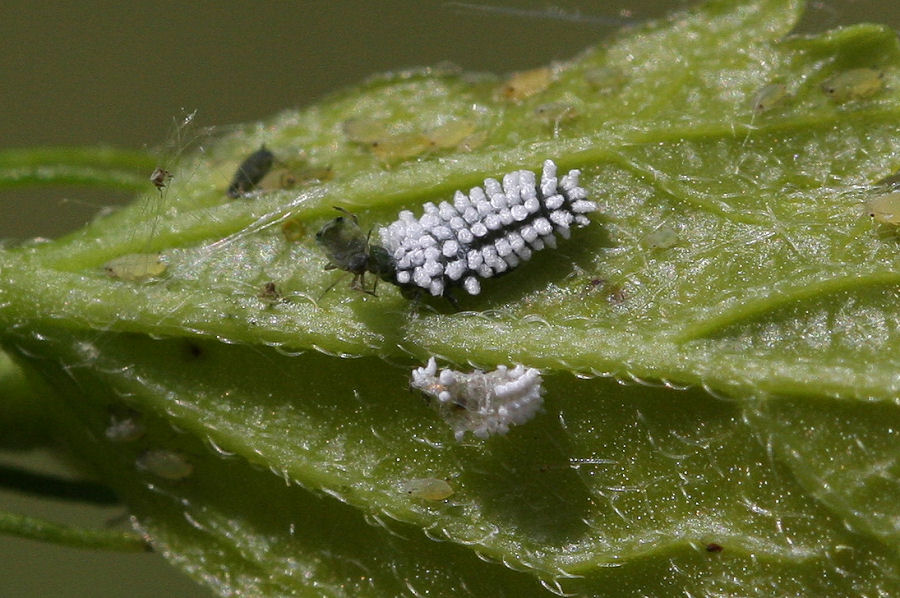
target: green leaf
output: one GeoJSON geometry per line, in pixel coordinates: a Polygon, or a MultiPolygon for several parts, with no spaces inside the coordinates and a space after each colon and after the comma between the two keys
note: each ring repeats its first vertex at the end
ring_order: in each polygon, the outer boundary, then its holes
{"type": "Polygon", "coordinates": [[[177,171],[159,205],[138,202],[56,242],[0,252],[0,340],[21,366],[53,387],[57,428],[129,505],[158,550],[218,592],[270,595],[536,594],[540,587],[590,595],[888,595],[898,591],[898,348],[898,260],[896,234],[873,226],[861,206],[900,165],[900,48],[894,31],[864,24],[812,37],[791,36],[802,2],[714,2],[622,34],[553,69],[546,88],[505,100],[498,79],[430,68],[378,78],[300,112],[289,112],[223,137],[177,171]],[[546,251],[454,309],[441,302],[411,303],[385,284],[374,298],[340,285],[312,238],[337,204],[356,213],[365,227],[387,224],[399,210],[442,199],[516,167],[536,169],[546,157],[576,169],[603,215],[554,252],[546,251]],[[544,369],[546,412],[503,437],[459,443],[431,409],[407,388],[410,369],[433,354],[457,364],[523,364],[544,369]],[[266,183],[260,193],[230,201],[225,191],[239,162],[264,143],[298,183],[266,183]],[[106,276],[102,266],[116,257],[159,252],[166,272],[137,281],[106,276]],[[109,409],[134,408],[148,427],[143,438],[115,446],[105,438],[109,409]],[[162,478],[136,464],[157,449],[190,464],[193,473],[162,478]],[[441,502],[402,493],[406,480],[446,479],[455,493],[441,502]],[[877,75],[829,97],[821,84],[863,67],[877,75]],[[466,141],[442,143],[464,129],[466,141]]]}
{"type": "Polygon", "coordinates": [[[0,151],[0,190],[31,186],[64,185],[78,185],[119,189],[130,191],[141,191],[148,187],[149,177],[155,166],[155,159],[147,153],[102,147],[57,147],[51,148],[24,148],[0,151]]]}

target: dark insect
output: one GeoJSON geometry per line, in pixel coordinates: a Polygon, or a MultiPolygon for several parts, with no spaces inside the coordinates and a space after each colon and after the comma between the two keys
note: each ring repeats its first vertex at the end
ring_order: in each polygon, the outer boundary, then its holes
{"type": "Polygon", "coordinates": [[[261,148],[247,157],[239,166],[227,190],[227,195],[232,198],[238,198],[253,190],[258,183],[264,178],[271,168],[275,160],[274,155],[263,146],[261,148]]]}
{"type": "Polygon", "coordinates": [[[161,192],[166,187],[167,183],[173,176],[170,172],[162,168],[158,167],[151,173],[150,179],[149,179],[156,188],[161,192]]]}
{"type": "Polygon", "coordinates": [[[468,294],[477,295],[480,291],[479,278],[489,278],[505,273],[531,257],[533,251],[556,246],[556,235],[569,238],[571,225],[584,226],[590,222],[585,214],[597,210],[596,204],[586,199],[586,191],[578,185],[579,170],[572,170],[558,179],[556,163],[546,160],[540,181],[528,170],[515,171],[504,176],[502,183],[488,177],[483,186],[471,189],[468,195],[457,190],[453,202],[425,203],[423,215],[417,220],[411,211],[401,212],[397,221],[379,230],[380,244],[371,243],[368,236],[362,233],[355,218],[348,214],[326,224],[316,236],[332,260],[328,268],[339,268],[355,274],[352,288],[361,289],[364,273],[369,272],[412,293],[426,291],[435,296],[443,295],[452,286],[461,286],[468,294]]]}
{"type": "Polygon", "coordinates": [[[719,553],[723,551],[724,547],[719,544],[715,543],[708,543],[705,548],[707,552],[714,553],[719,553]]]}
{"type": "Polygon", "coordinates": [[[395,269],[390,257],[385,249],[376,245],[370,245],[369,240],[371,233],[365,235],[359,226],[356,216],[341,208],[336,207],[343,215],[325,224],[316,234],[316,242],[324,248],[330,259],[326,269],[342,269],[355,275],[350,286],[355,290],[360,290],[373,295],[377,286],[377,280],[371,291],[365,289],[364,277],[367,272],[387,281],[394,282],[395,269]]]}

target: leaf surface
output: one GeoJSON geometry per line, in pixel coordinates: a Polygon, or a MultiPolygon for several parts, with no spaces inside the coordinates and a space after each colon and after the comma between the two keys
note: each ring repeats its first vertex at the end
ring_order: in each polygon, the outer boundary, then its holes
{"type": "Polygon", "coordinates": [[[222,138],[176,173],[167,189],[55,242],[0,253],[0,310],[4,346],[26,369],[51,383],[59,396],[59,429],[70,429],[71,443],[127,501],[161,551],[224,596],[234,591],[266,595],[533,594],[540,589],[614,595],[815,594],[877,595],[897,592],[898,476],[898,247],[895,233],[873,226],[861,206],[900,165],[900,53],[894,31],[864,24],[812,37],[788,36],[803,7],[798,1],[716,2],[626,32],[554,68],[546,88],[517,101],[503,100],[498,79],[431,68],[379,78],[299,112],[289,112],[222,138]],[[401,208],[414,209],[517,167],[536,169],[546,157],[576,169],[601,213],[590,226],[501,279],[485,281],[481,296],[460,298],[461,311],[439,302],[411,303],[384,283],[373,298],[335,281],[312,237],[338,204],[357,213],[364,226],[387,225],[401,208]],[[544,369],[546,409],[538,418],[502,437],[458,443],[426,403],[407,390],[409,370],[432,354],[459,365],[521,363],[544,369]],[[265,142],[296,184],[231,201],[224,192],[238,163],[265,142]],[[107,278],[101,265],[124,254],[160,252],[168,267],[162,277],[139,282],[107,278]],[[851,69],[876,66],[883,74],[877,92],[837,103],[822,90],[822,83],[851,69]],[[125,403],[149,421],[147,436],[122,448],[103,441],[109,408],[125,403]],[[143,451],[160,447],[186,455],[195,472],[183,480],[161,480],[134,467],[143,451]],[[455,493],[443,502],[405,496],[403,483],[416,478],[446,479],[455,493]],[[451,123],[475,136],[451,148],[418,142],[451,123]],[[765,112],[754,107],[772,84],[784,87],[765,112]],[[375,131],[380,150],[347,136],[350,131],[375,131]],[[263,293],[273,281],[283,301],[263,293]]]}

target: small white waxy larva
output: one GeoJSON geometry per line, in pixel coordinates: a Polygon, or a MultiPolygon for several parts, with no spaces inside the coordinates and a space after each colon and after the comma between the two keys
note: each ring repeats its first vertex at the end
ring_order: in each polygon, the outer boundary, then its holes
{"type": "Polygon", "coordinates": [[[194,467],[181,453],[164,449],[150,449],[143,452],[137,457],[136,464],[139,469],[145,470],[158,477],[168,480],[176,481],[185,479],[193,473],[194,467]]]}
{"type": "Polygon", "coordinates": [[[466,194],[457,190],[453,202],[426,203],[422,217],[416,218],[411,211],[402,211],[395,222],[379,230],[380,244],[371,243],[354,218],[343,216],[329,222],[316,235],[317,241],[329,255],[331,268],[339,268],[355,274],[353,288],[363,288],[362,279],[366,273],[372,273],[414,295],[424,291],[434,296],[448,296],[450,287],[461,287],[472,296],[480,293],[480,279],[492,278],[511,270],[545,247],[556,248],[557,235],[568,240],[573,226],[582,227],[590,223],[586,214],[598,209],[595,202],[587,200],[587,192],[579,184],[580,171],[572,170],[558,178],[555,162],[546,160],[540,179],[530,170],[514,171],[504,176],[501,181],[489,178],[466,194]]]}
{"type": "Polygon", "coordinates": [[[411,386],[419,390],[434,399],[433,406],[454,431],[455,440],[461,441],[467,431],[484,440],[490,436],[507,434],[510,426],[524,424],[535,416],[543,405],[542,380],[539,370],[518,365],[511,369],[502,365],[488,373],[483,371],[463,372],[447,369],[438,370],[435,360],[432,356],[425,367],[417,368],[412,372],[411,386]]]}
{"type": "Polygon", "coordinates": [[[104,433],[109,442],[120,443],[132,442],[140,438],[147,432],[141,416],[137,411],[130,410],[122,410],[110,413],[109,422],[104,433]]]}
{"type": "Polygon", "coordinates": [[[102,266],[108,276],[119,280],[135,282],[157,277],[163,274],[167,268],[167,264],[162,259],[159,253],[147,254],[138,254],[124,255],[109,261],[102,266]]]}
{"type": "Polygon", "coordinates": [[[900,191],[880,196],[866,202],[866,210],[870,217],[879,223],[893,225],[900,225],[900,191]]]}
{"type": "Polygon", "coordinates": [[[822,89],[829,98],[838,103],[870,97],[879,91],[883,86],[884,72],[873,68],[857,68],[842,72],[826,80],[822,85],[822,89]]]}
{"type": "Polygon", "coordinates": [[[400,487],[402,493],[406,494],[414,498],[420,498],[425,500],[436,501],[443,500],[453,495],[454,491],[451,485],[445,480],[434,478],[414,478],[403,482],[400,487]]]}

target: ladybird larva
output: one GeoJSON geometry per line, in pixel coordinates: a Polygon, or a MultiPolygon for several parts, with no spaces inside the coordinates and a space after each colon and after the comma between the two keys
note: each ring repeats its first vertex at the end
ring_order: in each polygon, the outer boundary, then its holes
{"type": "Polygon", "coordinates": [[[578,182],[580,171],[572,170],[558,179],[556,163],[547,159],[539,182],[530,170],[515,171],[504,176],[502,183],[492,178],[485,179],[483,187],[475,187],[467,194],[457,190],[453,202],[425,203],[423,215],[418,219],[408,210],[401,211],[397,221],[377,231],[382,244],[372,244],[353,218],[340,217],[326,224],[317,234],[317,240],[329,254],[332,268],[340,268],[355,274],[353,287],[360,288],[365,273],[369,272],[408,291],[426,291],[435,296],[442,296],[451,286],[460,286],[473,296],[480,293],[480,279],[493,277],[511,270],[546,246],[555,247],[557,234],[567,240],[572,225],[584,226],[590,223],[586,215],[598,208],[578,182]]]}
{"type": "Polygon", "coordinates": [[[586,191],[578,185],[579,170],[572,170],[558,180],[556,164],[548,159],[544,164],[541,180],[537,183],[534,172],[526,170],[515,171],[504,176],[502,183],[492,178],[485,179],[484,186],[471,189],[468,195],[457,190],[453,204],[444,201],[437,205],[426,202],[423,215],[417,220],[409,210],[401,212],[397,221],[379,231],[383,247],[393,260],[395,285],[421,288],[439,297],[449,285],[460,284],[471,296],[480,293],[479,278],[491,278],[514,268],[531,257],[533,251],[556,246],[556,234],[568,239],[571,225],[585,226],[590,222],[585,214],[596,211],[596,204],[586,199],[586,191]]]}
{"type": "Polygon", "coordinates": [[[411,376],[411,387],[419,390],[434,400],[433,405],[444,420],[453,428],[455,439],[460,442],[468,431],[480,439],[506,434],[510,426],[524,424],[533,418],[540,410],[543,404],[542,378],[539,370],[519,365],[509,368],[501,364],[494,370],[486,372],[479,370],[464,372],[447,369],[438,370],[435,359],[431,357],[426,366],[414,369],[411,376]]]}

